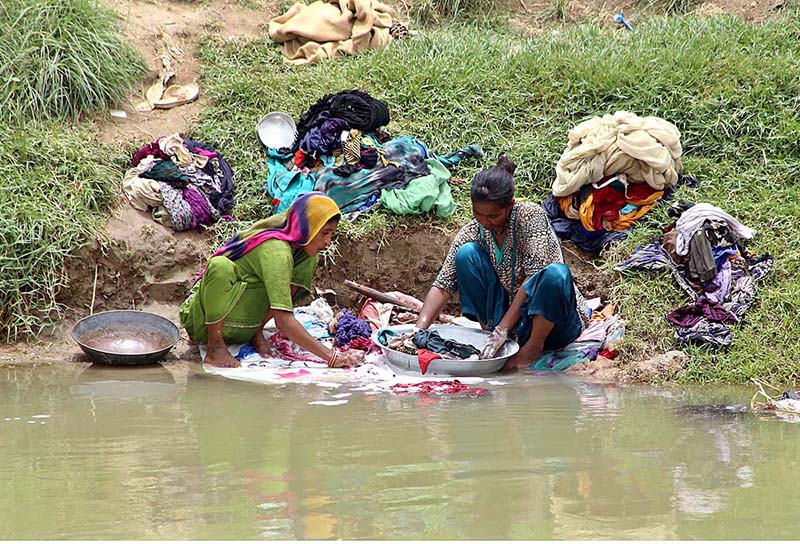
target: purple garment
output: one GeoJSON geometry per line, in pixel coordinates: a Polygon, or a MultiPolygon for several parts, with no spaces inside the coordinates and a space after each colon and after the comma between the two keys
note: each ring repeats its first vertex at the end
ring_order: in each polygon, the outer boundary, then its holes
{"type": "Polygon", "coordinates": [[[219,157],[218,153],[214,151],[208,151],[200,148],[196,148],[194,152],[196,154],[206,157],[210,159],[219,157]]]}
{"type": "Polygon", "coordinates": [[[705,296],[712,302],[721,303],[725,301],[729,293],[731,285],[731,265],[729,261],[725,260],[722,265],[716,276],[704,285],[705,296]]]}
{"type": "Polygon", "coordinates": [[[198,228],[202,225],[209,225],[213,223],[212,216],[212,211],[209,202],[199,193],[197,189],[191,186],[187,186],[183,191],[183,196],[191,209],[192,217],[191,228],[198,228]]]}
{"type": "Polygon", "coordinates": [[[349,128],[347,121],[335,118],[331,118],[324,121],[318,126],[313,128],[306,133],[300,143],[300,147],[306,154],[313,155],[321,154],[326,155],[331,155],[334,150],[341,148],[341,133],[349,128]]]}
{"type": "Polygon", "coordinates": [[[337,321],[336,326],[335,342],[337,346],[344,346],[356,338],[361,337],[370,338],[372,330],[368,322],[353,315],[346,307],[337,321]]]}
{"type": "Polygon", "coordinates": [[[217,151],[211,146],[195,140],[185,139],[183,144],[193,153],[202,154],[209,157],[209,161],[203,169],[204,172],[215,179],[219,179],[220,185],[220,195],[210,195],[209,199],[212,205],[222,214],[230,214],[236,203],[234,196],[234,177],[233,170],[224,158],[222,154],[217,151]],[[216,159],[210,156],[216,153],[216,159]],[[218,171],[214,168],[216,163],[218,171]]]}
{"type": "Polygon", "coordinates": [[[724,308],[720,303],[709,300],[705,295],[701,295],[694,303],[686,305],[670,312],[666,318],[674,325],[680,327],[691,327],[697,324],[701,319],[705,318],[712,322],[724,324],[733,324],[738,323],[739,319],[733,314],[724,308]]]}
{"type": "Polygon", "coordinates": [[[133,156],[132,161],[133,166],[137,166],[144,158],[151,155],[160,160],[170,160],[171,158],[160,149],[158,142],[153,142],[140,148],[133,156]]]}

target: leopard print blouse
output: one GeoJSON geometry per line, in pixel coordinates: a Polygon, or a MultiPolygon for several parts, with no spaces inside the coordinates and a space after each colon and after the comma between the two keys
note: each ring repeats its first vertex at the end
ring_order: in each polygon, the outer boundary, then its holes
{"type": "MultiPolygon", "coordinates": [[[[514,298],[525,279],[552,263],[564,263],[560,242],[551,227],[546,214],[539,204],[523,202],[514,204],[510,215],[508,234],[502,248],[503,259],[498,263],[496,258],[490,232],[485,231],[475,219],[462,227],[455,237],[433,286],[452,293],[457,292],[456,266],[455,261],[456,254],[464,243],[476,242],[487,254],[498,277],[510,300],[514,298]],[[515,264],[512,271],[512,260],[515,264]],[[511,258],[515,251],[515,258],[511,258]]],[[[585,299],[576,286],[577,307],[584,327],[589,323],[589,313],[585,299]]]]}

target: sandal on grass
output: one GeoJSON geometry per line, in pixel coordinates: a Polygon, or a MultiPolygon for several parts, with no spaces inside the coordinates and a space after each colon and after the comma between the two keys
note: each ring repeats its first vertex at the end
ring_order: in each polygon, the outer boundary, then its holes
{"type": "Polygon", "coordinates": [[[165,89],[161,98],[153,102],[153,108],[167,109],[185,104],[193,101],[199,96],[199,87],[195,84],[189,84],[185,85],[172,85],[165,89]]]}

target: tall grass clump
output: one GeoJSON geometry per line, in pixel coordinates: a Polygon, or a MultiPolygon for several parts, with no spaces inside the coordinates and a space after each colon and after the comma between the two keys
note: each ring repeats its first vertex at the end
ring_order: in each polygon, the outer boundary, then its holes
{"type": "Polygon", "coordinates": [[[14,341],[40,332],[59,317],[58,292],[66,284],[65,263],[95,232],[117,194],[115,181],[121,176],[110,164],[114,157],[105,147],[94,142],[89,134],[78,130],[68,130],[35,126],[13,127],[0,123],[0,218],[0,342],[14,341]]]}
{"type": "Polygon", "coordinates": [[[3,0],[0,5],[0,107],[5,121],[19,123],[32,119],[38,120],[55,119],[64,120],[75,119],[79,114],[106,108],[124,99],[130,86],[145,74],[145,66],[139,54],[124,41],[115,13],[92,0],[3,0]]]}
{"type": "Polygon", "coordinates": [[[698,0],[638,0],[638,4],[644,8],[665,14],[674,15],[686,14],[697,5],[701,2],[698,0]]]}
{"type": "Polygon", "coordinates": [[[497,13],[499,9],[499,0],[416,0],[409,6],[409,15],[422,25],[429,24],[442,20],[461,18],[466,19],[480,19],[497,13]]]}
{"type": "MultiPolygon", "coordinates": [[[[689,379],[743,381],[754,375],[788,380],[800,375],[800,288],[797,281],[800,270],[800,191],[794,181],[800,173],[800,19],[793,17],[757,25],[731,17],[708,19],[690,16],[644,18],[633,33],[586,25],[565,28],[561,33],[524,38],[496,27],[460,25],[437,29],[377,51],[303,67],[286,67],[277,48],[266,40],[234,43],[210,42],[203,48],[208,95],[213,99],[199,126],[200,137],[214,142],[233,159],[240,192],[238,218],[256,219],[268,208],[269,199],[262,187],[267,175],[266,158],[253,128],[264,112],[286,111],[296,119],[323,94],[358,87],[387,102],[391,112],[390,133],[415,135],[437,153],[477,142],[488,154],[484,161],[467,161],[453,170],[454,175],[469,178],[503,152],[517,161],[517,196],[540,202],[549,194],[556,163],[565,146],[569,129],[588,117],[622,110],[661,117],[674,123],[682,131],[685,171],[700,180],[698,189],[681,189],[677,196],[718,205],[759,232],[752,245],[755,253],[769,251],[776,256],[776,266],[761,287],[757,302],[735,334],[730,349],[687,348],[692,358],[689,379]]],[[[676,342],[663,314],[686,302],[667,276],[644,273],[623,276],[612,273],[615,304],[629,321],[629,350],[644,346],[636,355],[674,348],[676,342]]],[[[608,254],[609,266],[629,253],[635,245],[656,236],[668,218],[662,210],[643,218],[629,241],[608,254]]],[[[445,228],[453,229],[469,217],[468,187],[453,187],[460,210],[445,228]]]]}

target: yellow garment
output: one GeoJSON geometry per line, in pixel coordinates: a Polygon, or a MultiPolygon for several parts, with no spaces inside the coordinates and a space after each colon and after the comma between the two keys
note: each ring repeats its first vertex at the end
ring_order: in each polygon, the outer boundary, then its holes
{"type": "Polygon", "coordinates": [[[364,50],[377,48],[387,45],[392,39],[389,33],[394,10],[376,0],[318,0],[310,4],[296,3],[286,13],[270,20],[268,33],[271,39],[277,43],[282,43],[285,61],[290,64],[301,65],[333,57],[340,53],[355,54],[364,50]]]}
{"type": "Polygon", "coordinates": [[[308,221],[309,229],[308,241],[310,242],[328,222],[334,217],[342,214],[335,201],[326,195],[315,192],[313,197],[309,198],[306,210],[306,216],[308,221]]]}
{"type": "MultiPolygon", "coordinates": [[[[662,191],[655,191],[646,198],[638,200],[626,200],[627,203],[639,207],[627,214],[621,214],[617,220],[613,221],[602,220],[603,229],[610,231],[617,231],[626,229],[630,227],[650,210],[665,193],[662,191]]],[[[593,200],[593,194],[589,194],[580,207],[579,217],[582,225],[586,230],[592,232],[596,230],[593,224],[594,207],[593,200]]],[[[563,212],[565,207],[561,204],[562,199],[558,199],[563,212]]],[[[564,200],[570,199],[573,197],[565,197],[564,200]]]]}
{"type": "Polygon", "coordinates": [[[563,197],[557,197],[556,200],[560,208],[567,218],[572,219],[580,219],[580,214],[579,210],[575,206],[575,201],[577,193],[563,197]]]}
{"type": "Polygon", "coordinates": [[[361,156],[361,142],[362,134],[360,130],[356,129],[350,129],[348,138],[342,145],[342,149],[344,156],[346,162],[351,165],[356,165],[360,162],[361,156]]]}
{"type": "Polygon", "coordinates": [[[658,117],[639,117],[626,111],[618,111],[613,115],[607,114],[602,117],[595,117],[579,124],[569,132],[569,142],[556,167],[556,179],[553,184],[553,195],[561,198],[577,191],[585,184],[596,182],[607,175],[625,174],[630,182],[645,182],[658,191],[677,184],[678,174],[682,173],[680,133],[674,125],[658,117]]]}

